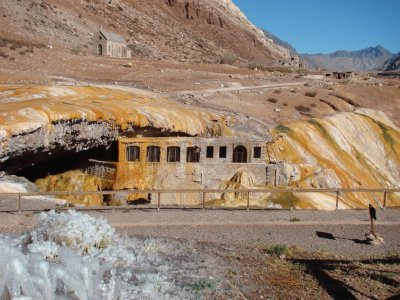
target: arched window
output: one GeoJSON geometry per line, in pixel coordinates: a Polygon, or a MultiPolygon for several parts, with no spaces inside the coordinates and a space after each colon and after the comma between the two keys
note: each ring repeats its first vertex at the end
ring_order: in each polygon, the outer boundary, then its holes
{"type": "Polygon", "coordinates": [[[187,162],[198,163],[200,160],[200,150],[202,150],[198,147],[188,147],[187,150],[187,162]]]}
{"type": "Polygon", "coordinates": [[[233,153],[233,163],[247,163],[247,150],[244,146],[238,145],[240,146],[235,147],[233,153]]]}
{"type": "Polygon", "coordinates": [[[180,147],[168,147],[167,150],[167,162],[180,162],[180,147]]]}
{"type": "Polygon", "coordinates": [[[160,147],[156,146],[148,146],[147,149],[147,162],[160,162],[160,147]]]}
{"type": "Polygon", "coordinates": [[[140,161],[140,148],[137,146],[128,146],[126,149],[126,157],[127,161],[133,162],[137,162],[140,161]]]}
{"type": "Polygon", "coordinates": [[[103,55],[103,47],[100,43],[98,46],[98,51],[97,49],[98,55],[103,55]]]}

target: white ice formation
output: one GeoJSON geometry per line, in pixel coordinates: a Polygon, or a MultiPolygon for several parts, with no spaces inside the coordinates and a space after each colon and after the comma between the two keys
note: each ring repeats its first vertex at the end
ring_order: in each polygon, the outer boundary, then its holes
{"type": "Polygon", "coordinates": [[[45,300],[58,299],[79,299],[83,300],[96,299],[185,299],[191,298],[190,291],[186,288],[184,282],[177,283],[176,271],[179,267],[173,265],[171,257],[165,257],[177,251],[176,247],[156,240],[131,239],[119,236],[105,220],[100,218],[96,219],[88,215],[70,211],[66,213],[57,213],[53,211],[47,214],[41,213],[38,225],[31,232],[18,236],[0,236],[0,299],[41,299],[45,300]]]}

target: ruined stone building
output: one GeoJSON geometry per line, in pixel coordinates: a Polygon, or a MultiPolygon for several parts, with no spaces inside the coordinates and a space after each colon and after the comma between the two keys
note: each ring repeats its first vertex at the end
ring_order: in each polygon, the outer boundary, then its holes
{"type": "Polygon", "coordinates": [[[131,58],[131,50],[127,46],[126,42],[123,37],[117,34],[105,31],[101,27],[94,37],[94,43],[95,51],[98,55],[119,58],[131,58]]]}
{"type": "Polygon", "coordinates": [[[148,137],[146,138],[120,138],[119,143],[119,158],[117,166],[116,182],[114,186],[115,190],[126,189],[176,189],[199,188],[218,188],[221,181],[228,180],[240,170],[244,168],[253,174],[255,185],[263,185],[266,181],[267,156],[265,142],[231,137],[210,138],[190,137],[148,137]]]}

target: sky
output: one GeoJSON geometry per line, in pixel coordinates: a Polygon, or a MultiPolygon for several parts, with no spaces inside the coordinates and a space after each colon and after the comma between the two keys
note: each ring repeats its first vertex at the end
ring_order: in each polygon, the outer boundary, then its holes
{"type": "Polygon", "coordinates": [[[258,27],[268,30],[283,40],[292,44],[299,53],[329,53],[339,50],[358,50],[372,46],[381,45],[393,53],[400,53],[400,0],[276,0],[232,0],[236,5],[243,11],[250,21],[258,27]]]}

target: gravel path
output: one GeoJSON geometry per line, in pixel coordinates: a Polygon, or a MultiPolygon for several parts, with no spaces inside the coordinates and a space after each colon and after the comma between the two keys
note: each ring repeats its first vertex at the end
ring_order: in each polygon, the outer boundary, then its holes
{"type": "MultiPolygon", "coordinates": [[[[369,232],[369,219],[367,210],[319,211],[270,211],[204,210],[167,210],[140,209],[136,210],[117,210],[114,214],[110,211],[89,211],[90,216],[103,217],[121,232],[126,233],[130,236],[151,237],[160,237],[186,241],[201,241],[220,244],[233,245],[255,245],[284,244],[288,246],[294,246],[307,251],[319,251],[329,253],[339,257],[356,258],[363,258],[381,256],[400,252],[400,209],[388,209],[384,211],[378,211],[377,230],[384,239],[386,244],[379,246],[371,246],[363,243],[365,232],[369,232]],[[330,238],[319,236],[327,236],[331,234],[330,238]]],[[[7,233],[16,233],[28,230],[36,224],[37,214],[24,212],[21,216],[16,213],[0,213],[0,232],[7,233]]]]}

